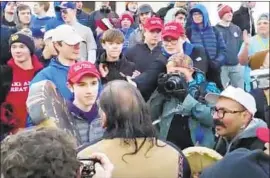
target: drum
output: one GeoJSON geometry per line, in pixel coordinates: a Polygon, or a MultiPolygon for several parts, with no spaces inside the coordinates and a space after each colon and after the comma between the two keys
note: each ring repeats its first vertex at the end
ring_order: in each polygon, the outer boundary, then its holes
{"type": "Polygon", "coordinates": [[[72,116],[69,112],[66,101],[57,90],[55,86],[52,82],[48,80],[44,80],[34,84],[30,86],[28,98],[26,103],[29,115],[34,125],[40,127],[56,127],[64,130],[70,134],[77,138],[78,144],[81,143],[78,131],[76,130],[72,116]]]}

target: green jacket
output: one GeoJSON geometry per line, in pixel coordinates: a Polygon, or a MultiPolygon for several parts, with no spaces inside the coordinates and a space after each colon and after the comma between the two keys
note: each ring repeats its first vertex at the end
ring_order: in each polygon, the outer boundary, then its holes
{"type": "Polygon", "coordinates": [[[183,116],[190,116],[189,125],[192,140],[195,145],[197,143],[196,138],[196,129],[200,129],[204,135],[200,146],[204,146],[206,147],[213,148],[214,144],[214,135],[212,130],[213,126],[213,121],[210,110],[210,107],[204,104],[200,103],[196,100],[189,94],[186,97],[182,103],[178,98],[167,98],[162,94],[157,91],[155,91],[149,100],[148,103],[150,107],[153,119],[160,119],[159,125],[160,127],[160,131],[159,135],[161,139],[165,139],[166,140],[172,120],[175,114],[180,114],[183,116]]]}

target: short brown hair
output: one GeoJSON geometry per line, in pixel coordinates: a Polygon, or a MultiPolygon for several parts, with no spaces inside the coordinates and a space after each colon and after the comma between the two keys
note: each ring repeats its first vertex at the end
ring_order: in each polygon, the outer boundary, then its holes
{"type": "Polygon", "coordinates": [[[49,10],[50,6],[50,2],[45,1],[42,1],[38,2],[39,6],[43,6],[42,5],[44,6],[44,11],[47,12],[49,10]]]}
{"type": "Polygon", "coordinates": [[[123,43],[124,41],[124,36],[122,32],[120,30],[116,29],[109,29],[105,31],[102,36],[101,43],[110,42],[123,43]]]}
{"type": "Polygon", "coordinates": [[[29,9],[31,13],[31,9],[30,6],[29,6],[25,4],[19,4],[17,7],[17,12],[18,12],[29,9]]]}
{"type": "Polygon", "coordinates": [[[76,176],[76,173],[80,165],[76,155],[76,142],[72,136],[65,131],[54,128],[35,128],[23,131],[18,133],[14,135],[11,135],[4,139],[1,144],[1,172],[5,178],[28,177],[39,177],[54,178],[56,177],[71,178],[76,176]]]}

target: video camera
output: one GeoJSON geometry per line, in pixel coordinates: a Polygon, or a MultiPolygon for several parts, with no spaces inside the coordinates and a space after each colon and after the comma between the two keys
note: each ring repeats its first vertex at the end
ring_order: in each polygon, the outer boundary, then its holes
{"type": "Polygon", "coordinates": [[[183,74],[173,73],[169,73],[171,74],[162,74],[159,76],[158,83],[158,88],[162,90],[161,91],[168,93],[178,92],[183,93],[185,93],[187,91],[188,85],[183,74]]]}
{"type": "Polygon", "coordinates": [[[269,70],[268,68],[266,69],[259,69],[251,71],[250,75],[251,79],[251,83],[252,89],[260,88],[262,89],[269,88],[269,81],[270,77],[269,74],[269,70]]]}

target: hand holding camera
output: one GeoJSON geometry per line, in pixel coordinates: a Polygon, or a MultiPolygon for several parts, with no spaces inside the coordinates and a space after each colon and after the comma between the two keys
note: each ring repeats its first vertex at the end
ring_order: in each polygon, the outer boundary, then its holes
{"type": "Polygon", "coordinates": [[[109,159],[105,154],[101,153],[94,153],[87,159],[79,159],[81,162],[82,163],[81,174],[80,178],[111,178],[113,169],[114,167],[112,163],[111,163],[109,159]]]}

